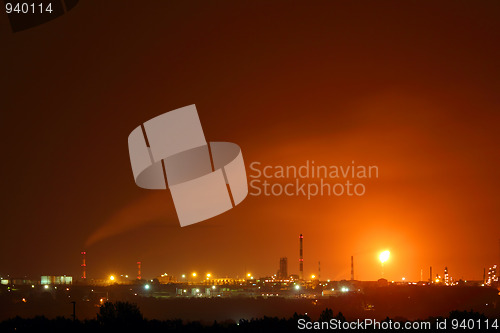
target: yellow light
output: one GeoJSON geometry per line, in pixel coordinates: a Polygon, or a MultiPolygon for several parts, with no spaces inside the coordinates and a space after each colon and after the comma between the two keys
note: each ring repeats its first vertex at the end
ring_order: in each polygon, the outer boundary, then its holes
{"type": "Polygon", "coordinates": [[[247,277],[250,277],[251,275],[251,273],[249,273],[248,272],[247,277]]]}
{"type": "Polygon", "coordinates": [[[111,281],[115,280],[115,278],[112,274],[109,278],[111,281]]]}
{"type": "Polygon", "coordinates": [[[198,275],[196,273],[192,273],[192,276],[195,277],[198,275]]]}
{"type": "Polygon", "coordinates": [[[386,262],[389,258],[390,256],[390,252],[387,250],[380,253],[379,258],[379,259],[381,262],[382,263],[386,262]]]}
{"type": "Polygon", "coordinates": [[[209,272],[207,275],[207,278],[211,277],[211,274],[209,272]]]}
{"type": "Polygon", "coordinates": [[[435,280],[436,283],[439,283],[440,281],[437,277],[435,280]]]}
{"type": "Polygon", "coordinates": [[[313,279],[316,277],[314,274],[310,277],[313,279]]]}

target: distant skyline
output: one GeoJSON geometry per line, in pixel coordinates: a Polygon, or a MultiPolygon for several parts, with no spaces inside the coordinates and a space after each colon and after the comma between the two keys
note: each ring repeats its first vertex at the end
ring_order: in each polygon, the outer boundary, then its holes
{"type": "Polygon", "coordinates": [[[304,233],[304,276],[314,275],[321,260],[321,276],[333,280],[350,279],[350,256],[354,255],[356,280],[376,280],[382,276],[378,253],[390,249],[391,257],[384,267],[384,277],[390,280],[420,280],[421,268],[426,279],[430,267],[441,275],[446,265],[454,278],[481,280],[484,269],[500,262],[499,188],[500,104],[500,26],[498,2],[464,3],[449,0],[431,4],[414,4],[389,1],[382,3],[347,3],[259,2],[218,5],[208,2],[186,3],[152,2],[145,6],[125,6],[118,0],[100,4],[81,2],[64,16],[28,31],[11,33],[6,16],[0,16],[0,37],[3,41],[2,62],[2,185],[0,248],[0,275],[24,276],[63,275],[80,276],[80,251],[87,251],[88,278],[96,278],[113,273],[135,274],[137,260],[142,262],[143,277],[196,271],[235,276],[249,271],[257,277],[278,271],[280,257],[288,257],[288,272],[298,274],[298,235],[304,233]],[[377,165],[379,178],[366,180],[366,194],[360,197],[281,197],[249,196],[233,210],[197,225],[180,228],[169,191],[146,191],[135,186],[128,156],[127,137],[136,126],[160,114],[192,103],[197,106],[205,135],[209,140],[234,142],[241,147],[247,172],[252,161],[268,165],[303,165],[306,160],[321,165],[377,165]]]}

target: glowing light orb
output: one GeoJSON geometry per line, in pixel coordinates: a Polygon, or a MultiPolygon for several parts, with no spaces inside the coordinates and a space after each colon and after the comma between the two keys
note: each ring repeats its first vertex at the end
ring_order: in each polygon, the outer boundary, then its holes
{"type": "Polygon", "coordinates": [[[379,258],[379,259],[381,262],[382,263],[386,262],[389,258],[390,256],[390,252],[387,250],[380,253],[379,258]]]}

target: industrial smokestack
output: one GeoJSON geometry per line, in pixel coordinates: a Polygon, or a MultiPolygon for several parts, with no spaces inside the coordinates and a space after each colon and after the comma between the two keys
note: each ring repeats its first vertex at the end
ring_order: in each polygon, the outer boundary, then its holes
{"type": "Polygon", "coordinates": [[[430,275],[429,282],[432,283],[433,283],[432,268],[432,266],[430,266],[430,275]]]}
{"type": "Polygon", "coordinates": [[[353,256],[351,256],[351,281],[354,280],[354,265],[353,256]]]}
{"type": "Polygon", "coordinates": [[[141,262],[137,262],[138,269],[137,278],[139,280],[141,280],[141,262]]]}
{"type": "Polygon", "coordinates": [[[82,258],[82,262],[81,266],[82,270],[82,275],[81,277],[85,282],[86,278],[86,252],[84,251],[81,252],[82,258]]]}
{"type": "Polygon", "coordinates": [[[303,280],[303,236],[301,233],[299,237],[300,243],[299,261],[299,276],[300,280],[303,280]]]}

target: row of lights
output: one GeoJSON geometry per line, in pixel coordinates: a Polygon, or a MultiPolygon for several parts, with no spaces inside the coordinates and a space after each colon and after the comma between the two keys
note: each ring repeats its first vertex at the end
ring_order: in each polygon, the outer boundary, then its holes
{"type": "MultiPolygon", "coordinates": [[[[110,275],[109,278],[110,281],[114,281],[116,279],[114,275],[110,275]]],[[[206,276],[207,279],[209,279],[213,276],[212,275],[211,273],[207,273],[206,276]]],[[[190,275],[194,278],[196,278],[198,274],[195,272],[194,272],[190,275]]],[[[254,278],[251,273],[248,273],[247,276],[250,279],[254,279],[254,278]]],[[[182,274],[181,276],[184,280],[186,278],[186,274],[182,274]]],[[[167,276],[168,274],[166,273],[164,274],[160,275],[162,276],[167,276]]],[[[128,278],[128,275],[124,276],[127,278],[128,278]]]]}
{"type": "MultiPolygon", "coordinates": [[[[379,260],[381,261],[382,265],[389,259],[390,255],[390,251],[386,250],[379,254],[379,260]]],[[[253,280],[254,278],[251,273],[247,273],[248,278],[253,280]]],[[[197,276],[197,273],[194,272],[190,275],[194,278],[198,277],[197,276]]],[[[206,276],[207,281],[211,276],[211,273],[207,273],[206,276]]],[[[115,278],[112,274],[109,279],[114,282],[115,278]]],[[[184,280],[186,278],[186,274],[182,274],[181,276],[184,280]]],[[[316,278],[315,274],[311,275],[311,279],[315,279],[316,278]]],[[[165,274],[161,276],[168,275],[166,272],[165,274]]],[[[128,275],[124,276],[128,278],[128,275]]],[[[404,277],[403,280],[405,279],[404,277]]]]}
{"type": "MultiPolygon", "coordinates": [[[[247,273],[247,278],[253,280],[254,278],[251,273],[247,273]]],[[[207,273],[206,275],[206,279],[209,280],[212,275],[210,274],[212,273],[207,273]]],[[[115,279],[114,275],[111,275],[109,278],[110,281],[114,281],[115,279]]],[[[193,278],[195,278],[197,277],[197,273],[195,272],[194,272],[191,274],[193,278]]],[[[317,276],[313,274],[312,276],[311,274],[311,279],[313,279],[313,281],[316,277],[317,276]]],[[[186,274],[182,274],[181,276],[184,280],[186,278],[186,274]]],[[[164,274],[160,275],[162,276],[167,276],[168,274],[166,273],[164,274]]],[[[128,275],[125,276],[128,278],[128,275]]],[[[330,282],[330,280],[327,281],[330,282]]],[[[404,278],[403,279],[404,281],[404,278]]]]}

